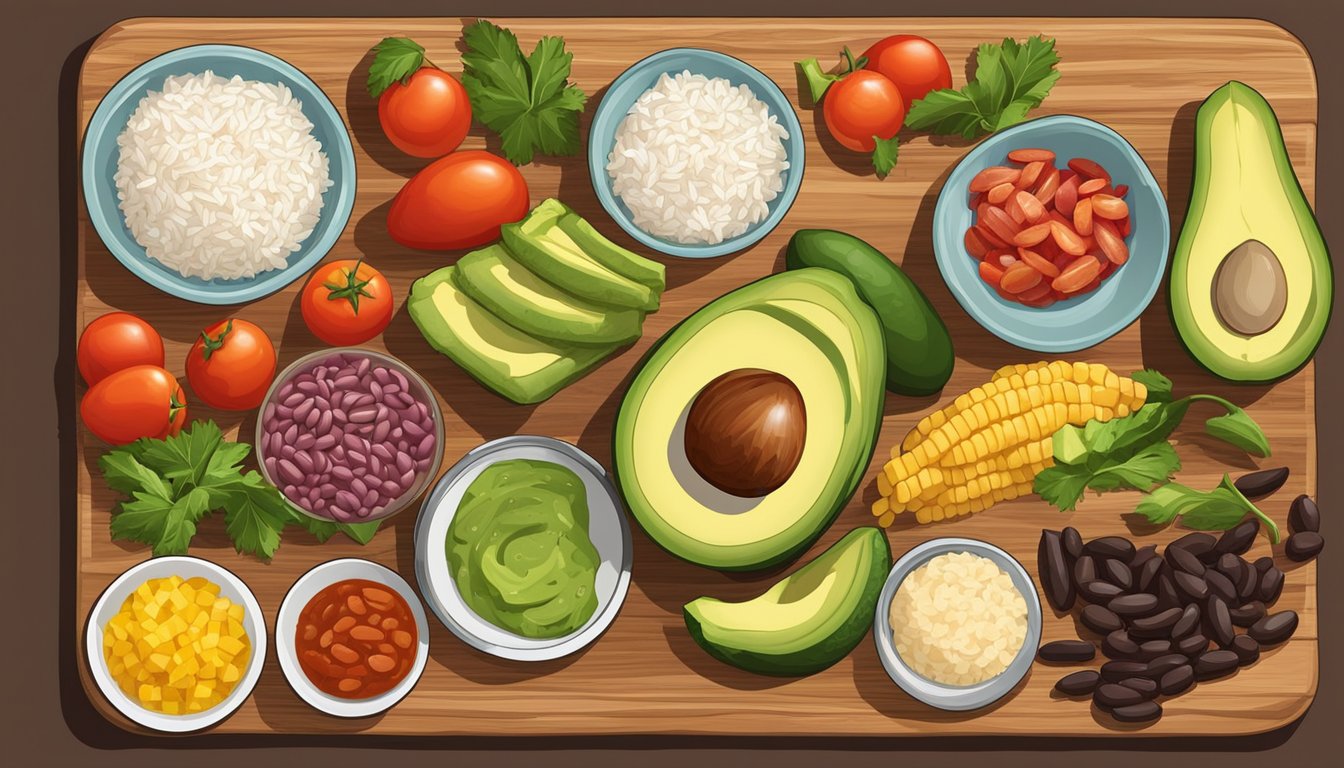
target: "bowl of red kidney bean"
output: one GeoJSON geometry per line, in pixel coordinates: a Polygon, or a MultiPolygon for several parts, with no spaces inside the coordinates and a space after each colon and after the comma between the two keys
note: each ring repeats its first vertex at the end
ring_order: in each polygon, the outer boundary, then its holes
{"type": "Polygon", "coordinates": [[[362,348],[347,347],[317,351],[295,360],[276,378],[264,400],[256,429],[256,446],[261,472],[297,511],[319,519],[341,523],[361,523],[385,519],[409,506],[430,484],[442,459],[444,438],[441,412],[432,390],[420,376],[395,357],[362,348]]]}

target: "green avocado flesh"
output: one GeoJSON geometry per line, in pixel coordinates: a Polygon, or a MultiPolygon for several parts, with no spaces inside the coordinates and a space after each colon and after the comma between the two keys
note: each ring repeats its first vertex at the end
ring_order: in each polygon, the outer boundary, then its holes
{"type": "Polygon", "coordinates": [[[808,268],[774,275],[747,285],[707,304],[665,335],[642,362],[625,395],[615,421],[613,455],[617,480],[633,516],[656,543],[678,557],[707,567],[730,570],[761,568],[791,559],[811,544],[827,527],[855,491],[866,470],[879,429],[884,396],[885,359],[882,332],[876,316],[845,277],[826,269],[808,268]],[[807,416],[801,457],[784,484],[762,497],[737,497],[708,484],[689,464],[684,443],[689,408],[704,387],[723,374],[740,369],[758,369],[784,376],[799,391],[807,416]]]}
{"type": "Polygon", "coordinates": [[[499,461],[486,468],[469,485],[449,527],[446,544],[449,567],[460,595],[474,613],[497,627],[529,638],[550,638],[566,636],[582,627],[597,609],[595,582],[600,557],[588,537],[589,514],[584,483],[572,470],[549,462],[520,459],[499,461]]]}
{"type": "Polygon", "coordinates": [[[1312,356],[1324,333],[1332,306],[1333,278],[1329,255],[1319,227],[1292,168],[1275,113],[1262,96],[1247,85],[1233,81],[1214,91],[1199,109],[1196,120],[1194,177],[1189,207],[1171,262],[1170,301],[1174,324],[1185,347],[1204,366],[1217,375],[1233,381],[1260,382],[1273,380],[1295,371],[1312,356]]]}
{"type": "Polygon", "coordinates": [[[816,558],[772,586],[760,596],[742,603],[726,603],[710,597],[701,597],[684,606],[684,618],[692,638],[711,655],[727,663],[756,673],[786,676],[808,675],[828,668],[852,651],[872,625],[878,598],[891,565],[890,549],[884,532],[871,526],[855,529],[816,558]]]}
{"type": "Polygon", "coordinates": [[[839,231],[806,229],[795,233],[789,241],[785,259],[788,269],[819,267],[836,271],[850,280],[861,297],[875,311],[882,326],[886,349],[887,389],[902,395],[921,396],[939,392],[950,378],[955,361],[952,341],[946,326],[918,286],[895,264],[882,253],[857,237],[839,231]]]}

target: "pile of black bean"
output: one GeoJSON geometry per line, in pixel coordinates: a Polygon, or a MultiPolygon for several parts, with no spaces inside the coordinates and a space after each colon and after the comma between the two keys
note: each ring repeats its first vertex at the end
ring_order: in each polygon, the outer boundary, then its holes
{"type": "MultiPolygon", "coordinates": [[[[1284,643],[1298,628],[1298,615],[1290,610],[1271,612],[1283,589],[1285,575],[1268,556],[1249,562],[1242,557],[1253,544],[1261,526],[1253,517],[1217,537],[1205,532],[1193,532],[1169,544],[1160,554],[1155,545],[1137,547],[1125,537],[1109,536],[1084,542],[1076,528],[1042,532],[1038,553],[1039,581],[1048,601],[1059,612],[1069,612],[1080,598],[1085,604],[1078,617],[1081,624],[1096,635],[1106,660],[1099,670],[1077,671],[1057,681],[1056,690],[1068,696],[1091,696],[1097,707],[1121,722],[1148,722],[1163,714],[1158,699],[1183,694],[1197,682],[1221,678],[1258,659],[1261,648],[1284,643]]],[[[1042,661],[1082,663],[1094,659],[1096,644],[1085,640],[1066,640],[1044,644],[1037,653],[1042,661]]],[[[1314,504],[1289,525],[1305,533],[1303,521],[1316,511],[1314,504]]]]}

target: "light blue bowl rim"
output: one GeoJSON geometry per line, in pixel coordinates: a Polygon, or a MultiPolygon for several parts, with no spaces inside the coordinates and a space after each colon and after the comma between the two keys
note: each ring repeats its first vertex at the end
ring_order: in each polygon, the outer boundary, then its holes
{"type": "Polygon", "coordinates": [[[592,186],[605,211],[628,234],[644,245],[666,255],[691,259],[714,258],[743,250],[758,242],[779,225],[796,199],[805,173],[806,144],[797,112],[780,87],[768,76],[743,60],[722,52],[692,47],[677,47],[656,52],[634,63],[613,80],[594,114],[589,130],[588,161],[592,186]],[[614,93],[629,79],[661,65],[663,61],[677,56],[688,56],[725,65],[739,72],[742,78],[769,107],[779,106],[780,120],[790,132],[790,138],[785,142],[790,165],[783,190],[769,205],[770,211],[766,218],[741,235],[716,244],[696,245],[672,243],[650,235],[635,225],[622,209],[611,189],[605,166],[614,139],[603,143],[602,152],[598,154],[598,128],[606,114],[620,109],[620,117],[624,116],[631,104],[619,107],[611,100],[614,93]]]}
{"type": "Polygon", "coordinates": [[[202,304],[223,305],[248,302],[281,290],[321,261],[339,239],[350,219],[354,204],[357,170],[349,131],[339,111],[320,86],[297,67],[273,54],[248,46],[228,44],[203,44],[182,47],[162,53],[142,63],[122,76],[101,99],[89,122],[81,148],[81,171],[82,195],[90,220],[105,246],[128,270],[147,283],[173,296],[202,304]],[[320,233],[301,244],[301,257],[280,269],[233,281],[237,287],[230,290],[204,290],[180,278],[159,271],[151,265],[142,247],[132,239],[136,250],[128,251],[122,240],[124,221],[109,222],[100,203],[106,190],[95,163],[94,147],[108,140],[116,141],[111,120],[114,112],[129,98],[136,98],[134,82],[153,71],[191,59],[210,56],[245,61],[261,65],[311,91],[313,98],[303,97],[305,113],[310,106],[334,125],[335,147],[324,147],[330,160],[342,169],[342,182],[335,190],[334,205],[325,208],[319,218],[333,217],[320,233]]]}
{"type": "MultiPolygon", "coordinates": [[[[963,157],[952,170],[940,193],[935,207],[933,241],[935,256],[945,283],[962,308],[984,328],[1003,340],[1022,348],[1045,353],[1073,352],[1096,345],[1119,333],[1138,319],[1151,303],[1164,279],[1169,258],[1170,240],[1170,216],[1166,200],[1161,188],[1144,158],[1125,137],[1105,124],[1081,116],[1064,114],[1036,118],[1004,130],[983,141],[963,157]],[[1005,143],[1026,134],[1056,125],[1067,125],[1085,129],[1117,144],[1129,157],[1138,184],[1130,184],[1132,190],[1141,186],[1155,196],[1160,220],[1157,227],[1160,240],[1159,262],[1154,277],[1140,298],[1118,318],[1098,328],[1079,332],[1075,338],[1056,342],[1029,337],[990,321],[982,315],[979,305],[968,296],[962,283],[963,273],[951,266],[951,259],[968,259],[962,249],[962,232],[947,232],[953,206],[962,205],[952,187],[952,181],[963,167],[973,166],[987,154],[998,150],[1005,143]]],[[[1049,313],[1052,309],[1075,306],[1100,298],[1099,291],[1078,299],[1059,303],[1043,309],[1021,308],[1035,313],[1049,313]]]]}

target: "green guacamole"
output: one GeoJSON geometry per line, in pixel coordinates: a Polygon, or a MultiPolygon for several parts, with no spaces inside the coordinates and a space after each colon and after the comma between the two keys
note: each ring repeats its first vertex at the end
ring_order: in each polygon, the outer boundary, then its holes
{"type": "Polygon", "coordinates": [[[600,559],[588,536],[589,515],[584,484],[570,469],[548,462],[518,459],[497,462],[486,469],[469,485],[448,530],[446,551],[449,567],[462,598],[478,616],[503,629],[531,638],[552,638],[567,635],[584,625],[597,609],[594,581],[600,559]]]}

